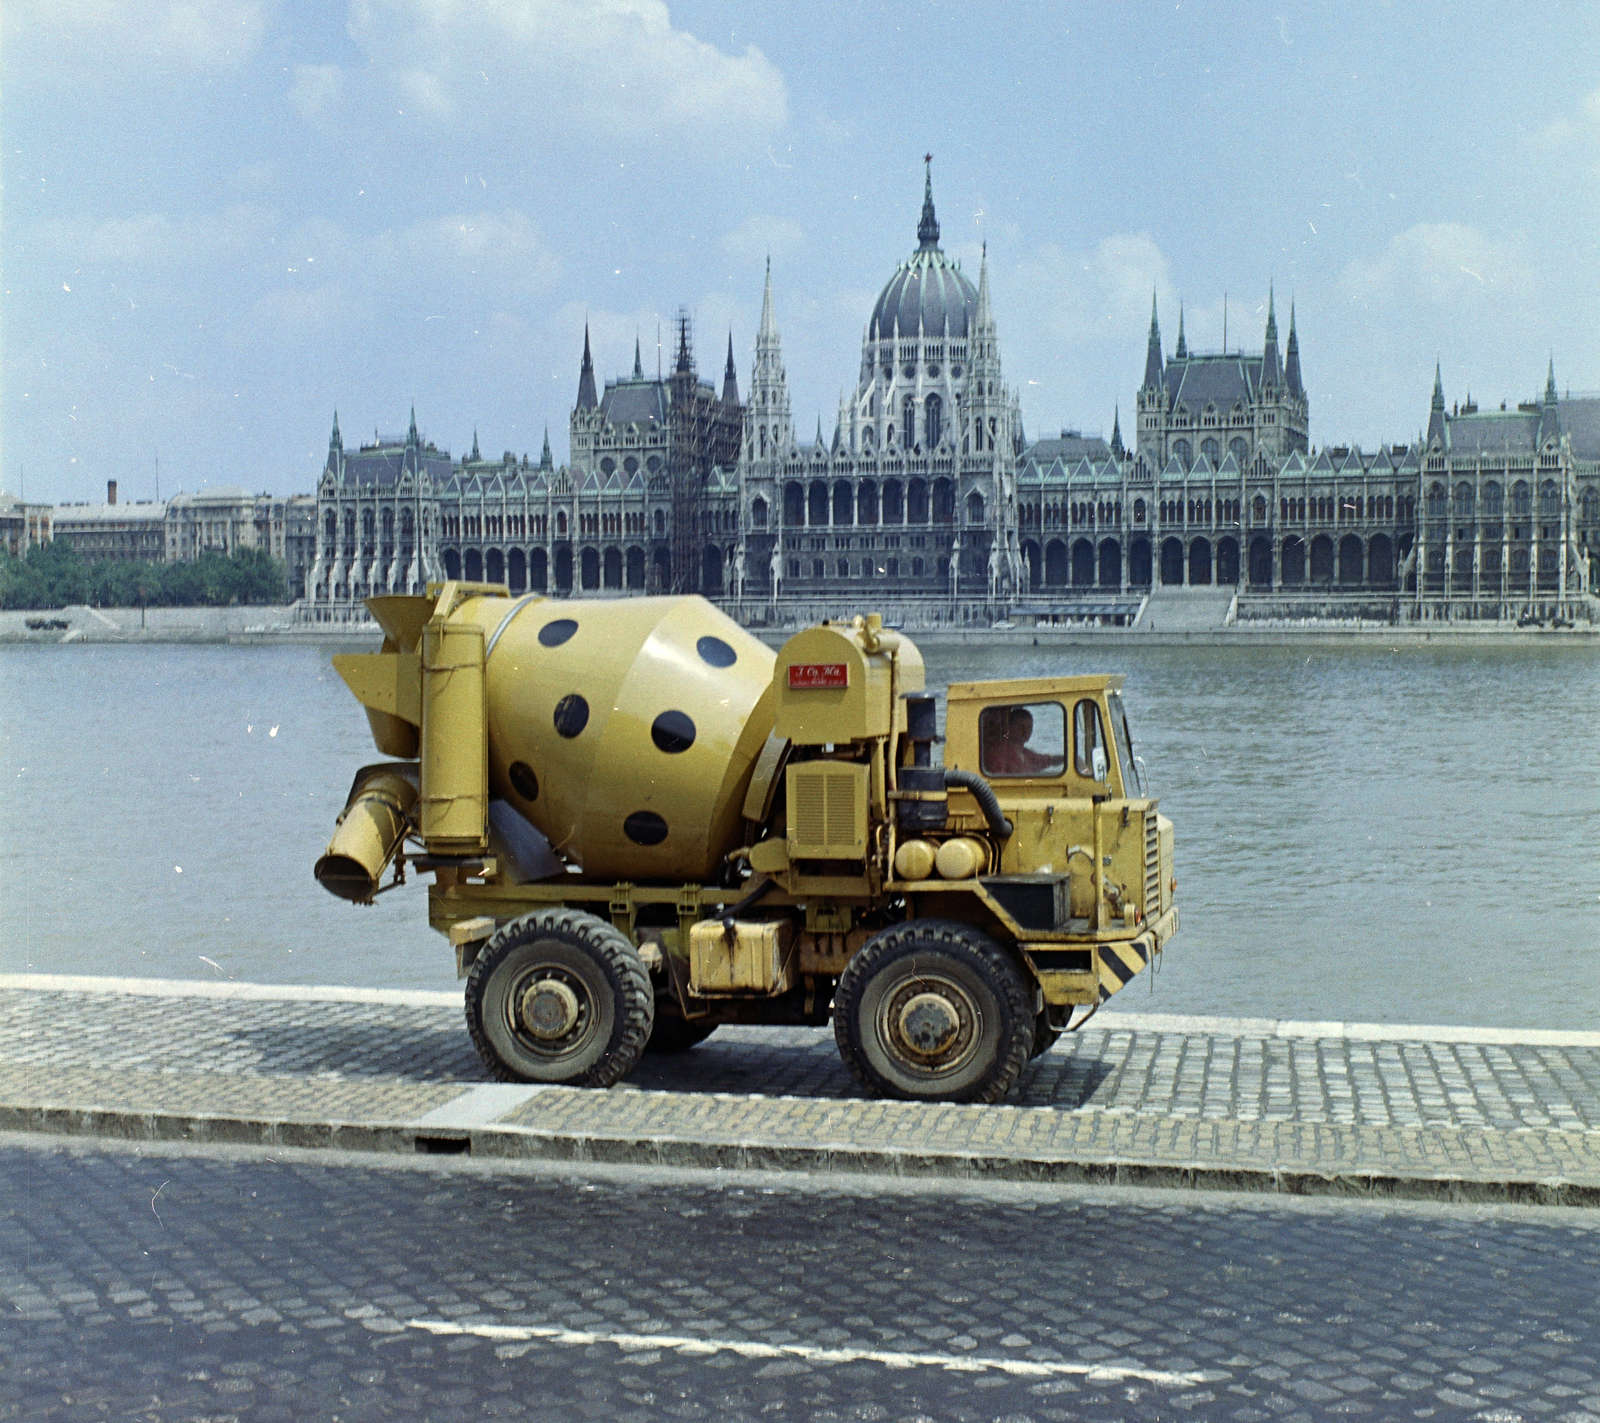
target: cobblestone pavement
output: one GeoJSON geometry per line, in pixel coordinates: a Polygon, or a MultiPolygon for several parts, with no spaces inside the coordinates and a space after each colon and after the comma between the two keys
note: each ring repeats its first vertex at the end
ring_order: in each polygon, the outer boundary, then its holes
{"type": "MultiPolygon", "coordinates": [[[[1144,1029],[1136,1019],[1109,1018],[1066,1037],[1033,1067],[1020,1098],[1021,1105],[1223,1121],[1405,1127],[1424,1126],[1600,1130],[1600,1046],[1273,1036],[1258,1032],[1144,1029]]],[[[381,1079],[464,1084],[487,1079],[468,1042],[458,1006],[354,1002],[187,997],[176,984],[170,997],[0,988],[0,1063],[60,1070],[75,1067],[303,1077],[319,1081],[381,1079]]],[[[827,1029],[732,1027],[679,1058],[647,1058],[629,1079],[634,1087],[676,1092],[727,1092],[837,1099],[857,1095],[827,1029]]]]}
{"type": "Polygon", "coordinates": [[[383,1418],[577,1420],[915,1420],[919,1423],[1193,1418],[1292,1423],[1349,1417],[1571,1423],[1600,1421],[1600,1222],[1568,1212],[1268,1204],[1237,1198],[1025,1190],[887,1192],[644,1173],[572,1174],[432,1165],[373,1167],[344,1158],[86,1148],[0,1141],[0,1419],[135,1419],[174,1423],[383,1418]]]}

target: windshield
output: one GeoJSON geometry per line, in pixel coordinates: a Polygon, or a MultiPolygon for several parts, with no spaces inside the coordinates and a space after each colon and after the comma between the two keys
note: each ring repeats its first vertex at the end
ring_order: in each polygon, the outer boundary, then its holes
{"type": "Polygon", "coordinates": [[[1121,696],[1119,692],[1109,692],[1108,697],[1109,711],[1120,763],[1124,771],[1124,795],[1128,793],[1131,783],[1135,784],[1139,795],[1147,794],[1142,765],[1134,760],[1132,749],[1131,734],[1121,696]]]}

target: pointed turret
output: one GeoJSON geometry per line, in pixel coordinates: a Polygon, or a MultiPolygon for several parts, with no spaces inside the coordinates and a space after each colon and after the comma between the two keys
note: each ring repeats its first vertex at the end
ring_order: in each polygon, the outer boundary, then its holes
{"type": "Polygon", "coordinates": [[[1114,407],[1114,423],[1110,446],[1113,455],[1119,462],[1123,459],[1125,452],[1120,431],[1120,407],[1114,407]]]}
{"type": "Polygon", "coordinates": [[[642,379],[643,375],[641,355],[641,350],[639,337],[636,332],[636,342],[635,357],[632,375],[635,380],[642,379]]]}
{"type": "Polygon", "coordinates": [[[768,341],[775,342],[778,338],[773,306],[770,256],[766,263],[766,272],[762,308],[757,338],[758,344],[768,341]]]}
{"type": "Polygon", "coordinates": [[[1559,399],[1554,376],[1552,353],[1548,370],[1547,382],[1544,394],[1538,441],[1541,447],[1549,440],[1559,440],[1560,434],[1559,399]]]}
{"type": "Polygon", "coordinates": [[[730,329],[729,335],[722,393],[722,403],[731,408],[739,407],[737,376],[730,329]]]}
{"type": "Polygon", "coordinates": [[[1174,354],[1174,360],[1185,360],[1188,356],[1188,351],[1185,334],[1184,321],[1184,308],[1180,301],[1180,320],[1174,354]]]}
{"type": "Polygon", "coordinates": [[[407,441],[408,446],[416,446],[420,444],[420,440],[415,417],[414,402],[411,409],[407,441]]]}
{"type": "Polygon", "coordinates": [[[335,409],[333,417],[333,422],[329,445],[330,453],[342,452],[342,440],[337,413],[335,409]]]}
{"type": "Polygon", "coordinates": [[[470,457],[471,461],[477,462],[481,460],[479,445],[478,433],[475,426],[474,431],[472,450],[470,457]]]}
{"type": "Polygon", "coordinates": [[[980,273],[974,321],[979,330],[986,332],[993,324],[993,317],[987,265],[986,240],[983,244],[980,262],[980,273]]]}
{"type": "Polygon", "coordinates": [[[539,468],[549,471],[553,469],[553,457],[549,437],[548,426],[545,426],[544,437],[539,468]]]}
{"type": "Polygon", "coordinates": [[[1153,290],[1152,297],[1152,311],[1147,350],[1147,358],[1143,386],[1147,389],[1158,389],[1162,382],[1163,359],[1157,309],[1157,297],[1153,290]]]}
{"type": "Polygon", "coordinates": [[[674,368],[676,374],[688,374],[693,372],[694,364],[691,346],[690,321],[686,308],[680,308],[678,319],[678,349],[674,368]]]}
{"type": "Polygon", "coordinates": [[[931,154],[925,157],[925,196],[918,228],[919,247],[923,250],[937,250],[940,233],[940,228],[936,217],[931,190],[931,154]]]}
{"type": "Polygon", "coordinates": [[[1295,307],[1292,299],[1290,324],[1286,350],[1285,375],[1285,385],[1290,395],[1298,399],[1303,398],[1305,393],[1302,381],[1295,318],[1295,307]]]}
{"type": "Polygon", "coordinates": [[[580,381],[577,402],[578,409],[592,409],[598,406],[590,344],[589,330],[586,322],[584,345],[580,374],[580,381]]]}
{"type": "Polygon", "coordinates": [[[1442,375],[1440,365],[1436,361],[1436,373],[1431,402],[1429,423],[1427,429],[1426,441],[1431,444],[1436,437],[1442,442],[1445,437],[1445,402],[1442,387],[1442,375]]]}
{"type": "Polygon", "coordinates": [[[1269,284],[1269,304],[1266,323],[1262,369],[1262,383],[1264,387],[1274,387],[1281,383],[1281,373],[1279,364],[1278,339],[1275,317],[1273,288],[1269,284]]]}

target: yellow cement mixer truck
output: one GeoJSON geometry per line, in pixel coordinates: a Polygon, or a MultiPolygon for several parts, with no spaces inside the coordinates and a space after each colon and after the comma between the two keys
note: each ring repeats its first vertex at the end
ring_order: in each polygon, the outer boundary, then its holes
{"type": "Polygon", "coordinates": [[[470,1035],[491,1074],[503,1080],[606,1086],[627,1075],[645,1050],[683,1051],[727,1023],[833,1025],[841,1056],[866,1093],[924,1100],[1001,1101],[1017,1086],[1026,1063],[1149,965],[1177,929],[1172,824],[1145,794],[1120,694],[1121,678],[1105,676],[952,683],[942,732],[915,644],[870,615],[797,632],[776,653],[697,596],[559,600],[452,580],[417,596],[373,597],[368,605],[385,634],[381,652],[334,658],[389,761],[360,769],[315,878],[335,895],[365,904],[415,872],[431,872],[430,923],[454,944],[470,1035]]]}

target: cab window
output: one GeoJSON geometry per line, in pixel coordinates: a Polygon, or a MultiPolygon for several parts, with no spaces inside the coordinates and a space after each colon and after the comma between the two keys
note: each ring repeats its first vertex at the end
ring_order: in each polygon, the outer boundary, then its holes
{"type": "Polygon", "coordinates": [[[989,707],[982,710],[979,719],[980,765],[983,775],[993,777],[1048,777],[1061,775],[1065,764],[1065,710],[1060,704],[1054,702],[989,707]]]}
{"type": "Polygon", "coordinates": [[[1082,699],[1076,705],[1074,711],[1074,736],[1075,770],[1080,777],[1098,782],[1106,782],[1108,775],[1108,757],[1099,709],[1093,699],[1082,699]]]}

